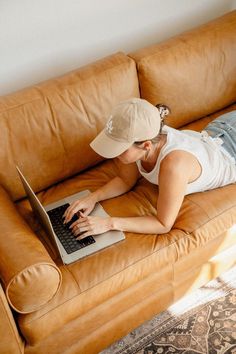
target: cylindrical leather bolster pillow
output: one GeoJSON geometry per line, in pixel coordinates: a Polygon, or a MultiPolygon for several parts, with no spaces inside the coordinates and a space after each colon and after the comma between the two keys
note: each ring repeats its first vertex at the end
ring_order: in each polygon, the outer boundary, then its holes
{"type": "Polygon", "coordinates": [[[19,313],[28,313],[36,311],[53,298],[59,289],[61,282],[61,275],[60,271],[47,252],[43,245],[20,215],[4,189],[0,186],[0,276],[3,282],[8,300],[11,306],[19,313]]]}

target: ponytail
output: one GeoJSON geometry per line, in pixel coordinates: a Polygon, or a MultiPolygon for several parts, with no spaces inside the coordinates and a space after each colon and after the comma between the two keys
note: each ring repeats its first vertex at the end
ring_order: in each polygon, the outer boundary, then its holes
{"type": "Polygon", "coordinates": [[[160,115],[161,121],[159,134],[160,134],[165,123],[164,121],[166,116],[167,116],[171,113],[171,109],[166,105],[162,104],[156,104],[156,108],[158,109],[160,115]]]}
{"type": "MultiPolygon", "coordinates": [[[[150,140],[154,143],[157,143],[159,141],[163,126],[165,123],[164,121],[165,117],[171,113],[171,109],[166,105],[162,104],[156,104],[156,106],[154,106],[158,109],[160,116],[160,121],[161,119],[160,125],[160,129],[158,135],[152,139],[150,140]]],[[[139,141],[134,143],[139,146],[140,145],[147,140],[142,140],[144,141],[139,141]]]]}

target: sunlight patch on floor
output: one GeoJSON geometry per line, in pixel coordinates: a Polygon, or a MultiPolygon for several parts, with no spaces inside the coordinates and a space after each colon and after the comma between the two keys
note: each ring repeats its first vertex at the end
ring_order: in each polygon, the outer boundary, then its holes
{"type": "Polygon", "coordinates": [[[176,316],[193,309],[208,303],[214,300],[224,296],[228,291],[227,285],[224,286],[224,283],[227,284],[226,282],[235,274],[235,270],[236,266],[235,266],[217,279],[211,281],[209,285],[207,284],[196,290],[192,293],[182,298],[174,304],[167,309],[171,314],[176,316]]]}

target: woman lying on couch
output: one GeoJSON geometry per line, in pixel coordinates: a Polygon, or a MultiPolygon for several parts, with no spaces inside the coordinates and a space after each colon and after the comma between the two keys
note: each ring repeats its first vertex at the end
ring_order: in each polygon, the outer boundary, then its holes
{"type": "Polygon", "coordinates": [[[64,214],[65,222],[69,222],[76,212],[80,212],[80,218],[71,225],[72,231],[78,239],[112,230],[119,230],[140,233],[157,234],[166,233],[172,228],[179,211],[185,195],[193,193],[212,189],[236,182],[236,111],[229,112],[210,123],[202,133],[189,130],[179,131],[163,124],[163,119],[169,112],[169,108],[163,104],[155,106],[142,99],[135,98],[120,103],[114,109],[103,131],[92,141],[91,146],[98,154],[106,158],[116,158],[120,160],[121,164],[119,175],[88,196],[71,204],[64,214]],[[156,216],[124,217],[108,217],[104,218],[89,216],[97,202],[118,196],[130,190],[135,184],[140,175],[144,176],[148,181],[159,186],[159,191],[156,216]]]}

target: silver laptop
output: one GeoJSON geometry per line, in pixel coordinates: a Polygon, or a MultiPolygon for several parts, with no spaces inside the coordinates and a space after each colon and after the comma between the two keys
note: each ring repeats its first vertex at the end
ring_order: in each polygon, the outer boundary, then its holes
{"type": "MultiPolygon", "coordinates": [[[[43,206],[37,197],[23,174],[17,166],[16,167],[32,208],[38,217],[48,236],[58,251],[64,264],[69,264],[77,260],[100,250],[125,239],[124,233],[120,231],[111,231],[98,235],[87,237],[80,241],[77,241],[71,230],[70,231],[69,226],[78,217],[75,215],[70,223],[66,225],[63,222],[62,216],[69,205],[76,200],[89,194],[91,192],[87,190],[74,194],[49,205],[43,206]]],[[[98,202],[90,215],[104,217],[109,216],[98,202]]]]}

